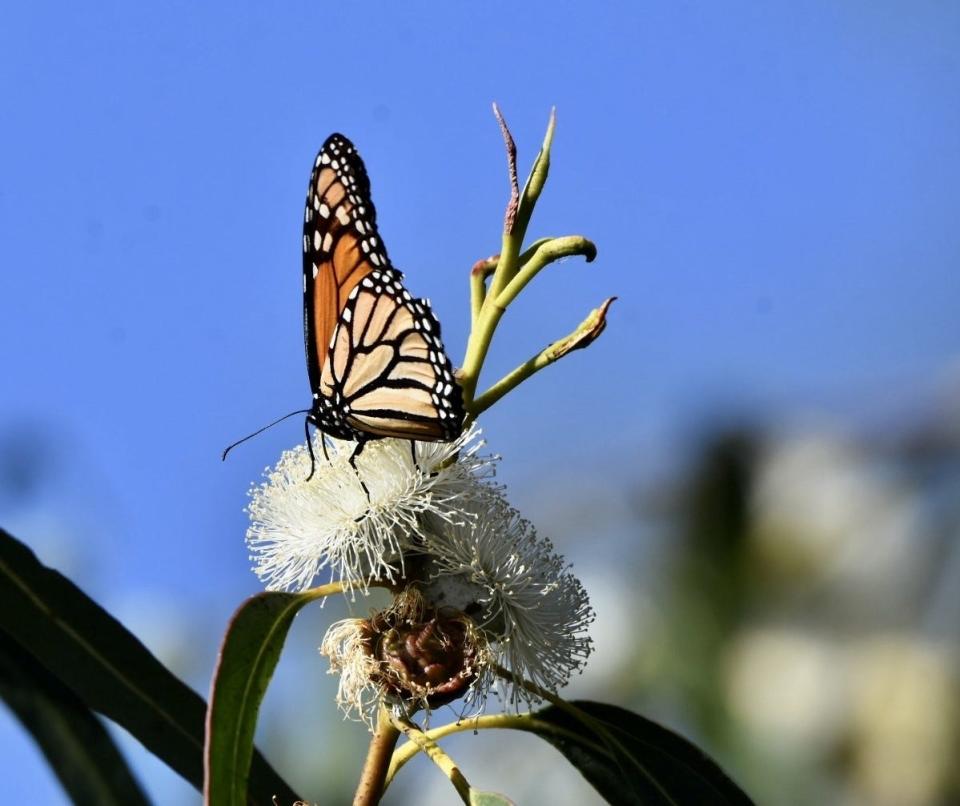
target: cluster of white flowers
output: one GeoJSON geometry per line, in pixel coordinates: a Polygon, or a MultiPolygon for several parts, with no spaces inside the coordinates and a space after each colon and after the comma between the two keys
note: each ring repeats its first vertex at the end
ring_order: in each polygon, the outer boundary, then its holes
{"type": "MultiPolygon", "coordinates": [[[[368,619],[347,619],[331,626],[321,648],[340,678],[338,701],[344,710],[369,722],[379,703],[390,696],[391,680],[382,673],[384,662],[371,643],[378,624],[444,635],[444,618],[467,647],[465,664],[470,668],[470,685],[459,691],[469,709],[481,709],[495,683],[509,708],[538,700],[536,688],[555,691],[583,666],[592,648],[587,632],[594,615],[583,587],[562,557],[507,502],[503,489],[493,483],[495,457],[480,456],[479,428],[472,427],[451,444],[385,439],[370,442],[352,465],[349,460],[356,444],[333,441],[325,455],[322,444],[315,442],[316,472],[309,482],[310,459],[305,445],[285,453],[262,485],[252,489],[248,510],[252,522],[247,535],[255,571],[270,589],[303,590],[325,569],[356,591],[375,581],[387,581],[398,587],[408,586],[392,608],[368,619]]],[[[430,706],[430,686],[414,697],[430,706]]],[[[415,665],[422,660],[406,657],[395,662],[415,665]]]]}
{"type": "Polygon", "coordinates": [[[473,489],[492,478],[494,458],[480,456],[479,429],[473,427],[453,442],[417,442],[395,439],[372,440],[351,464],[356,443],[325,438],[318,433],[314,438],[315,472],[308,482],[312,460],[305,444],[284,452],[275,468],[265,470],[266,481],[250,490],[248,542],[255,571],[269,590],[301,591],[309,587],[323,570],[352,587],[365,588],[371,581],[394,580],[402,573],[404,554],[411,552],[422,537],[421,518],[428,514],[442,522],[461,523],[468,517],[464,505],[471,500],[473,489]]]}

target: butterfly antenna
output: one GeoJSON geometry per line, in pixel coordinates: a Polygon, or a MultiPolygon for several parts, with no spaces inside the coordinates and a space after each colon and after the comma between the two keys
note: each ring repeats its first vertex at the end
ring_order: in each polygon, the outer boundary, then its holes
{"type": "Polygon", "coordinates": [[[309,413],[310,409],[304,410],[297,410],[281,417],[254,432],[235,442],[228,446],[222,453],[222,459],[224,462],[228,454],[232,449],[265,431],[290,417],[300,414],[309,413]]]}

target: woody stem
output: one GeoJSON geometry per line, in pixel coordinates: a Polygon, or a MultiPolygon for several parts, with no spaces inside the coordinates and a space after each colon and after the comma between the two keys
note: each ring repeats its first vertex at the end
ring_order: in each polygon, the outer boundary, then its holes
{"type": "Polygon", "coordinates": [[[375,806],[380,802],[393,751],[401,733],[393,724],[386,708],[381,708],[375,733],[371,740],[359,783],[354,797],[353,806],[375,806]]]}

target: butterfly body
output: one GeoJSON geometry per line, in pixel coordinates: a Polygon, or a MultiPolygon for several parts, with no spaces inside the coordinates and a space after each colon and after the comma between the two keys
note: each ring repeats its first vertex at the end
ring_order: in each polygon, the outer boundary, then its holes
{"type": "Polygon", "coordinates": [[[304,335],[309,378],[313,399],[307,421],[331,437],[357,441],[359,450],[367,440],[388,437],[444,442],[458,437],[464,417],[461,392],[440,338],[440,326],[427,301],[413,297],[403,285],[403,275],[392,266],[379,236],[367,173],[351,142],[336,133],[326,140],[313,165],[304,213],[303,248],[304,335]]]}

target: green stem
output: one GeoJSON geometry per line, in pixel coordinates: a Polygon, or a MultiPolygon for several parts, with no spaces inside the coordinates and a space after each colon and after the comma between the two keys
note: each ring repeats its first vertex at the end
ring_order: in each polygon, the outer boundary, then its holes
{"type": "Polygon", "coordinates": [[[451,782],[464,803],[469,804],[471,787],[459,768],[450,756],[438,745],[417,725],[408,718],[394,718],[393,723],[395,727],[401,731],[418,750],[424,752],[445,775],[451,782]]]}
{"type": "Polygon", "coordinates": [[[474,419],[525,380],[540,370],[560,359],[573,350],[584,348],[594,341],[606,327],[606,313],[609,307],[616,298],[609,298],[598,308],[590,312],[584,321],[573,331],[562,339],[552,343],[502,378],[473,400],[469,412],[469,420],[474,419]]]}
{"type": "Polygon", "coordinates": [[[469,336],[466,354],[459,376],[459,381],[463,391],[464,406],[469,416],[473,411],[473,399],[476,392],[480,372],[486,357],[495,330],[504,311],[493,306],[492,295],[488,294],[469,336]]]}
{"type": "MultiPolygon", "coordinates": [[[[440,739],[460,732],[496,729],[509,729],[539,733],[546,731],[568,738],[579,743],[589,745],[594,749],[602,751],[603,747],[587,741],[578,733],[538,719],[532,714],[506,714],[486,715],[458,721],[424,732],[424,737],[432,743],[440,739]]],[[[410,740],[396,750],[393,755],[384,788],[387,788],[403,766],[423,750],[421,744],[410,740]]]]}
{"type": "Polygon", "coordinates": [[[546,266],[565,257],[583,255],[588,263],[595,259],[597,252],[596,246],[589,240],[581,236],[566,236],[542,240],[535,249],[527,251],[528,259],[520,264],[519,269],[503,291],[499,293],[496,299],[497,306],[505,310],[529,282],[546,266]]]}
{"type": "Polygon", "coordinates": [[[473,400],[469,413],[469,420],[472,421],[524,381],[557,359],[549,356],[550,346],[519,366],[502,378],[473,400]]]}
{"type": "Polygon", "coordinates": [[[493,256],[489,258],[478,260],[471,269],[470,276],[471,304],[471,329],[476,326],[486,295],[486,279],[495,270],[499,256],[493,256]]]}

